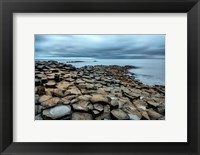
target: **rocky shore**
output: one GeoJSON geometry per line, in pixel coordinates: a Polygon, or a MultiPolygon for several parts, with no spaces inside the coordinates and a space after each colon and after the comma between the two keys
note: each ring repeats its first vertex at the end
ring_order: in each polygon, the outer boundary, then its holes
{"type": "Polygon", "coordinates": [[[88,66],[77,68],[70,64],[60,63],[56,61],[35,61],[35,119],[38,120],[107,120],[165,120],[165,86],[148,86],[143,84],[135,79],[134,76],[129,74],[128,70],[135,68],[132,66],[105,66],[101,65],[95,66],[88,66]]]}

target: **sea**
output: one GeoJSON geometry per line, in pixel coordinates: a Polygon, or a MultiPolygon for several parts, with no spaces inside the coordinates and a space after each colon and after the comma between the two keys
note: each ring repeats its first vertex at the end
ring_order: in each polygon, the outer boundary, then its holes
{"type": "Polygon", "coordinates": [[[42,59],[35,59],[41,61],[49,60],[53,60],[64,63],[69,63],[78,68],[81,67],[90,65],[94,66],[95,65],[118,65],[120,66],[131,65],[139,68],[134,69],[130,69],[129,71],[131,75],[133,73],[136,79],[145,84],[150,86],[157,85],[161,85],[165,86],[165,59],[98,59],[90,58],[78,57],[74,57],[70,58],[66,58],[42,59]],[[79,62],[74,62],[74,61],[78,61],[79,62]]]}

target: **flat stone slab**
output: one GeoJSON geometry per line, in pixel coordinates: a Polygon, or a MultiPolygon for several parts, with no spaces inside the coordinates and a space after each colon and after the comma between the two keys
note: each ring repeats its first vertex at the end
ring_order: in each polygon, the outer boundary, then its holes
{"type": "Polygon", "coordinates": [[[60,118],[66,115],[70,115],[71,113],[71,107],[67,105],[58,105],[58,106],[48,109],[44,110],[43,112],[43,116],[54,119],[60,118]]]}

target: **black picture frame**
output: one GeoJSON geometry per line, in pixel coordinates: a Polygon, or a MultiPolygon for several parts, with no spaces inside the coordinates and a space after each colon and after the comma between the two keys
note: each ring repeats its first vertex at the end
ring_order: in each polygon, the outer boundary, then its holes
{"type": "Polygon", "coordinates": [[[97,155],[105,154],[132,154],[136,155],[155,154],[160,154],[164,155],[171,154],[195,155],[200,154],[200,102],[199,104],[200,95],[198,95],[200,87],[200,62],[200,14],[200,2],[197,0],[81,0],[4,0],[0,0],[0,79],[0,150],[1,154],[58,154],[99,154],[97,155]],[[188,106],[187,120],[188,122],[188,143],[131,143],[53,143],[55,142],[47,143],[19,143],[13,142],[13,128],[12,130],[13,122],[13,73],[13,13],[50,13],[79,12],[79,13],[86,12],[92,13],[96,12],[119,13],[137,12],[146,13],[187,13],[188,23],[187,33],[188,37],[187,42],[188,42],[187,57],[188,62],[187,66],[188,72],[187,76],[188,106]]]}

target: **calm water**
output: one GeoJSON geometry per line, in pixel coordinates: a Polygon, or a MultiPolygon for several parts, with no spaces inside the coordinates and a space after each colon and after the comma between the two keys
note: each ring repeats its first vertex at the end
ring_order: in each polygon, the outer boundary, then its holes
{"type": "Polygon", "coordinates": [[[132,65],[141,68],[135,69],[131,69],[129,70],[130,72],[135,74],[136,78],[137,79],[141,81],[143,83],[149,85],[165,85],[165,59],[101,59],[83,58],[70,58],[66,59],[53,59],[60,62],[75,61],[83,61],[85,62],[72,63],[70,63],[76,67],[80,67],[88,65],[117,65],[121,66],[128,65],[132,65]]]}

